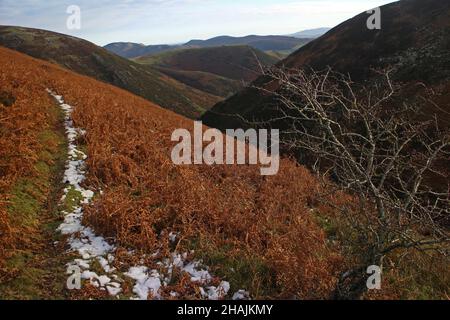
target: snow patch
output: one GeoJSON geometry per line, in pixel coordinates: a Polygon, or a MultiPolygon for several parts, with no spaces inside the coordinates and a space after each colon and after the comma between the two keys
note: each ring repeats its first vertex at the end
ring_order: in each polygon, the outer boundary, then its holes
{"type": "MultiPolygon", "coordinates": [[[[113,267],[115,247],[109,243],[102,237],[96,235],[92,229],[83,225],[83,205],[88,205],[94,197],[94,191],[86,189],[82,186],[86,178],[86,163],[87,155],[77,148],[77,139],[88,134],[85,130],[75,127],[71,115],[74,107],[65,103],[63,97],[48,89],[48,93],[53,96],[65,114],[65,129],[68,142],[68,156],[63,181],[66,185],[60,202],[64,202],[73,191],[77,191],[77,203],[71,212],[61,211],[64,215],[64,220],[58,228],[61,234],[68,236],[67,241],[71,252],[77,252],[80,257],[75,259],[67,265],[68,269],[76,265],[82,270],[81,277],[100,289],[106,291],[112,296],[118,296],[122,291],[120,278],[113,267]],[[105,273],[100,275],[90,270],[94,262],[98,263],[105,273]]],[[[201,261],[188,261],[188,254],[173,253],[171,257],[156,263],[166,272],[162,274],[158,271],[142,265],[133,266],[124,275],[136,281],[132,291],[138,299],[145,300],[149,298],[162,299],[160,289],[170,283],[174,269],[178,269],[190,275],[191,281],[198,285],[203,298],[213,300],[224,299],[230,290],[230,284],[226,281],[222,281],[217,287],[210,284],[214,278],[209,272],[207,267],[202,267],[201,261]]],[[[233,295],[233,300],[248,298],[248,292],[241,290],[233,295]]],[[[176,242],[178,234],[174,232],[170,232],[167,239],[172,243],[176,242]]],[[[169,294],[173,297],[178,297],[179,293],[173,291],[169,294]]],[[[159,252],[155,252],[151,257],[157,257],[159,252]]],[[[135,254],[132,250],[128,254],[135,254]]]]}
{"type": "Polygon", "coordinates": [[[66,185],[64,189],[64,194],[61,198],[61,202],[65,201],[71,191],[76,191],[80,198],[71,212],[67,212],[63,211],[64,217],[64,221],[58,228],[61,234],[69,236],[67,241],[71,251],[78,252],[81,258],[78,258],[68,264],[68,268],[75,265],[82,269],[81,278],[90,281],[92,285],[108,291],[110,295],[115,296],[121,292],[120,284],[116,283],[112,284],[110,276],[98,274],[89,270],[95,260],[97,260],[107,274],[116,270],[109,265],[115,259],[111,258],[116,248],[109,244],[103,237],[95,235],[91,228],[83,226],[82,222],[83,214],[83,205],[89,204],[94,196],[94,192],[81,186],[86,177],[86,166],[85,162],[87,155],[77,148],[77,137],[86,135],[86,131],[75,127],[71,115],[73,111],[73,107],[65,103],[63,97],[47,89],[48,93],[53,96],[60,106],[64,113],[65,117],[65,129],[68,142],[68,158],[65,169],[63,181],[66,185]]]}

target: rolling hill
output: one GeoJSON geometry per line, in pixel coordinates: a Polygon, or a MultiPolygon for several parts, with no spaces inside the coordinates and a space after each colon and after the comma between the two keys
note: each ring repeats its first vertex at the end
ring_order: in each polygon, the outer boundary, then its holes
{"type": "MultiPolygon", "coordinates": [[[[368,15],[363,13],[341,24],[320,38],[306,45],[278,64],[292,70],[297,68],[321,70],[330,67],[339,72],[350,75],[353,81],[368,84],[378,76],[373,69],[391,69],[391,79],[404,84],[403,96],[412,99],[425,92],[423,84],[436,93],[437,97],[434,102],[442,107],[438,110],[433,104],[425,106],[428,114],[437,114],[439,119],[447,125],[450,123],[450,49],[450,5],[449,1],[431,0],[403,0],[382,7],[383,24],[381,30],[370,30],[365,27],[368,15]]],[[[227,100],[218,104],[201,118],[207,125],[223,129],[243,126],[236,114],[248,119],[266,119],[276,116],[270,109],[274,105],[273,95],[263,94],[257,89],[247,88],[227,100]]],[[[254,82],[255,86],[263,87],[269,91],[277,91],[277,85],[269,78],[261,77],[254,82]]]]}
{"type": "Polygon", "coordinates": [[[213,47],[189,49],[181,49],[168,52],[157,55],[151,55],[138,58],[134,60],[139,63],[151,65],[161,72],[176,79],[177,80],[190,86],[217,96],[227,97],[243,88],[245,83],[255,80],[261,73],[261,68],[269,67],[276,63],[277,59],[270,56],[259,50],[246,46],[224,46],[220,47],[213,47]]]}
{"type": "Polygon", "coordinates": [[[194,118],[219,101],[220,98],[192,88],[160,73],[156,70],[133,62],[116,55],[87,41],[73,37],[48,31],[18,27],[10,27],[0,26],[0,45],[25,53],[34,57],[58,64],[68,69],[120,87],[171,110],[189,117],[194,118]]]}
{"type": "Polygon", "coordinates": [[[292,52],[311,41],[309,37],[304,38],[289,36],[263,36],[249,35],[251,36],[239,37],[221,36],[205,40],[193,40],[181,45],[152,45],[146,46],[141,44],[126,42],[120,42],[108,44],[104,48],[114,53],[126,58],[135,58],[143,56],[161,53],[178,49],[195,48],[201,48],[227,46],[248,46],[263,51],[279,53],[286,55],[292,52]]]}

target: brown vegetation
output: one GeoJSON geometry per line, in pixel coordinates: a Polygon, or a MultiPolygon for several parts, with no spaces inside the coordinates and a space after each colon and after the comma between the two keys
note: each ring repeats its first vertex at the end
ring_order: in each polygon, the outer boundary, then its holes
{"type": "MultiPolygon", "coordinates": [[[[39,142],[38,134],[47,126],[48,117],[44,106],[50,102],[45,96],[33,96],[32,92],[36,90],[37,85],[17,77],[19,71],[15,70],[10,76],[4,71],[14,63],[2,55],[2,72],[0,76],[2,95],[0,102],[0,261],[7,256],[10,250],[23,247],[26,240],[22,234],[29,232],[27,225],[19,230],[9,222],[17,217],[8,217],[7,208],[10,202],[11,190],[20,178],[33,176],[36,172],[35,164],[39,154],[44,148],[39,142]],[[15,78],[12,82],[11,76],[15,78]]],[[[22,77],[26,77],[25,73],[22,77]]]]}
{"type": "MultiPolygon", "coordinates": [[[[449,176],[450,135],[447,127],[440,127],[437,119],[427,120],[428,116],[424,116],[419,105],[406,102],[394,104],[401,86],[391,81],[389,70],[380,74],[380,80],[371,87],[358,86],[347,77],[331,70],[320,72],[306,72],[302,70],[275,70],[269,75],[281,85],[277,97],[279,104],[279,117],[258,125],[266,127],[283,121],[286,128],[282,133],[281,140],[284,149],[294,153],[317,172],[331,188],[332,193],[339,192],[353,195],[355,201],[337,205],[336,201],[332,204],[340,214],[334,218],[345,224],[340,227],[340,232],[347,229],[347,234],[341,237],[340,242],[354,248],[360,261],[343,273],[339,283],[337,295],[341,297],[360,297],[367,289],[367,265],[383,266],[385,258],[394,255],[410,257],[412,250],[427,254],[439,260],[440,267],[448,263],[449,240],[448,217],[450,213],[449,176]],[[329,184],[329,176],[335,185],[329,184]],[[393,113],[392,104],[397,106],[393,113]]],[[[417,254],[410,262],[423,260],[417,254]]],[[[321,196],[320,200],[327,201],[327,197],[321,196]]]]}
{"type": "Polygon", "coordinates": [[[66,154],[64,136],[61,130],[61,116],[57,107],[46,94],[37,94],[42,88],[36,68],[18,68],[13,54],[6,55],[2,50],[0,81],[0,299],[31,299],[42,298],[55,299],[61,296],[65,276],[63,272],[65,262],[59,257],[53,245],[54,240],[55,204],[66,154]]]}
{"type": "MultiPolygon", "coordinates": [[[[88,153],[88,184],[98,192],[103,191],[86,210],[85,220],[104,236],[116,238],[118,247],[135,248],[151,253],[160,248],[162,254],[169,251],[169,244],[161,235],[171,231],[180,232],[177,251],[195,250],[194,256],[201,258],[210,265],[214,272],[230,281],[234,290],[244,287],[256,297],[283,298],[328,298],[333,290],[341,260],[335,249],[330,247],[321,228],[316,223],[310,210],[316,202],[317,180],[305,169],[288,160],[282,160],[279,174],[271,177],[261,177],[257,166],[176,166],[170,161],[171,133],[176,128],[193,129],[192,122],[122,90],[64,70],[48,63],[34,59],[7,49],[0,48],[1,86],[13,92],[18,101],[9,109],[1,108],[2,196],[8,193],[14,181],[19,177],[32,171],[32,162],[39,149],[34,136],[35,128],[45,125],[44,109],[49,100],[45,89],[50,88],[63,95],[65,100],[75,107],[73,117],[76,126],[88,130],[84,140],[88,153]]],[[[1,246],[4,253],[13,249],[10,233],[3,232],[1,246]]],[[[6,231],[12,229],[24,232],[23,226],[8,224],[8,216],[3,214],[1,228],[6,231]]],[[[3,201],[0,207],[5,214],[7,206],[3,201]]]]}

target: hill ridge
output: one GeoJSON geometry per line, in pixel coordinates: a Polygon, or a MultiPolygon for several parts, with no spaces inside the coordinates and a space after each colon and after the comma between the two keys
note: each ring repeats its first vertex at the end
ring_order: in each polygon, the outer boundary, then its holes
{"type": "Polygon", "coordinates": [[[164,75],[153,69],[136,63],[116,55],[83,39],[43,30],[19,27],[0,26],[0,45],[25,53],[34,57],[57,63],[68,69],[120,87],[166,108],[187,116],[191,118],[196,118],[211,106],[218,102],[221,98],[188,86],[164,75]]]}

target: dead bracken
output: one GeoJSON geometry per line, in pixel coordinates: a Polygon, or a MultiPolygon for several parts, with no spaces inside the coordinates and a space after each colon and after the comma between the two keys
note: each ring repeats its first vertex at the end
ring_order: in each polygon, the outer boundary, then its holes
{"type": "MultiPolygon", "coordinates": [[[[172,252],[187,253],[187,261],[203,260],[213,274],[229,281],[231,295],[245,298],[248,291],[252,298],[264,297],[281,298],[325,298],[330,296],[336,280],[335,274],[341,263],[339,253],[328,245],[324,233],[316,223],[310,211],[318,185],[314,177],[305,169],[286,159],[280,161],[280,169],[278,175],[261,177],[258,165],[175,166],[169,157],[174,143],[169,139],[175,128],[193,128],[193,122],[149,103],[120,89],[68,72],[50,64],[36,60],[7,49],[1,49],[0,64],[4,66],[0,83],[20,83],[33,93],[34,100],[52,102],[45,88],[51,88],[64,97],[65,102],[75,107],[71,116],[76,127],[84,129],[86,134],[79,137],[88,156],[86,160],[87,174],[85,182],[96,194],[90,206],[84,206],[83,223],[106,239],[115,238],[116,256],[114,264],[138,265],[143,255],[149,270],[159,270],[163,267],[156,263],[171,258],[172,252]],[[44,66],[37,75],[26,71],[44,66]],[[177,234],[175,242],[170,241],[170,234],[177,234]],[[135,254],[129,255],[130,248],[135,254]]],[[[172,281],[159,293],[163,299],[202,299],[203,295],[186,278],[186,273],[173,273],[172,281]],[[177,297],[170,296],[172,292],[179,292],[177,297]]],[[[2,228],[8,227],[1,235],[1,252],[9,252],[18,238],[25,239],[28,235],[23,233],[22,226],[12,224],[7,214],[2,214],[2,228]]],[[[20,176],[18,168],[24,168],[27,160],[33,168],[33,156],[18,164],[15,159],[5,155],[0,159],[9,159],[7,172],[12,173],[2,192],[7,193],[20,176]]],[[[103,297],[91,286],[85,286],[78,298],[103,297]]],[[[6,146],[0,152],[12,152],[22,145],[16,143],[6,146]]],[[[15,104],[22,103],[20,89],[10,90],[18,99],[15,104]]],[[[133,295],[132,286],[124,285],[124,294],[133,295]]],[[[31,107],[29,111],[33,120],[39,110],[31,107]]],[[[6,213],[7,206],[1,201],[0,210],[6,213]]],[[[212,286],[220,286],[218,279],[213,279],[212,286]]],[[[0,143],[10,143],[2,139],[0,143]]]]}

